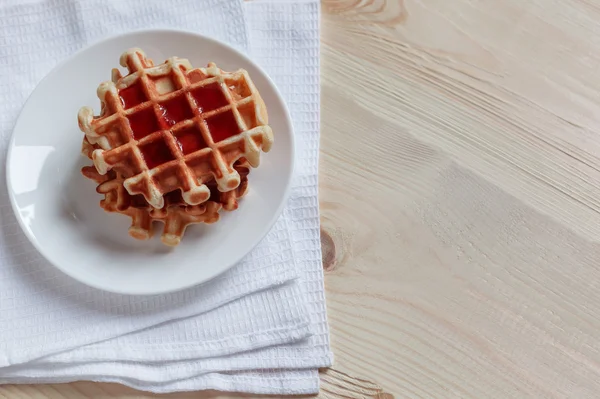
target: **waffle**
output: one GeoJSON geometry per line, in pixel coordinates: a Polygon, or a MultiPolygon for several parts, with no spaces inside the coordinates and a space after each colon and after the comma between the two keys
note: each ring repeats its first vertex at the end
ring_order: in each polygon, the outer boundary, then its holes
{"type": "Polygon", "coordinates": [[[236,189],[241,184],[241,177],[233,164],[243,158],[249,167],[258,167],[260,160],[260,151],[268,152],[274,142],[264,103],[246,71],[225,72],[212,63],[205,68],[193,69],[188,60],[174,57],[157,66],[138,48],[124,52],[119,61],[130,72],[124,77],[114,68],[111,82],[103,82],[97,90],[102,106],[100,116],[94,116],[92,108],[84,107],[78,113],[79,126],[91,144],[96,146],[91,155],[95,168],[101,176],[113,171],[123,180],[122,185],[131,196],[142,195],[150,206],[161,210],[165,205],[165,194],[179,190],[184,204],[197,205],[209,200],[212,193],[206,182],[214,182],[219,191],[226,192],[236,189]]]}
{"type": "MultiPolygon", "coordinates": [[[[240,183],[236,189],[225,192],[220,192],[215,181],[205,182],[211,193],[208,200],[199,205],[189,205],[184,202],[179,191],[174,191],[165,195],[165,206],[161,209],[157,209],[150,206],[142,195],[130,195],[123,186],[124,178],[117,171],[110,171],[102,176],[93,165],[82,168],[83,175],[99,184],[95,190],[104,196],[99,205],[106,211],[119,213],[130,217],[132,221],[129,231],[130,236],[142,240],[151,238],[153,234],[153,222],[158,221],[164,223],[161,239],[163,243],[172,246],[178,245],[183,237],[185,230],[190,224],[205,223],[213,223],[219,220],[219,211],[223,209],[229,211],[237,209],[238,205],[237,200],[246,194],[248,187],[248,181],[249,165],[243,158],[234,163],[234,168],[241,178],[240,183]]],[[[86,146],[84,140],[84,152],[86,146]]]]}

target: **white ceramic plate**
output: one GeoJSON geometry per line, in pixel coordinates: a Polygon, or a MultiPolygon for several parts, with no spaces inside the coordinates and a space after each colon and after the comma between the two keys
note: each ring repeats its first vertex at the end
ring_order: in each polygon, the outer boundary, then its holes
{"type": "Polygon", "coordinates": [[[54,69],[36,88],[24,106],[15,126],[8,153],[7,178],[12,206],[21,226],[32,243],[54,266],[83,283],[112,292],[131,294],[153,294],[171,292],[202,283],[225,271],[243,258],[266,234],[279,216],[288,193],[293,169],[293,135],[290,117],[283,100],[274,85],[263,71],[249,59],[232,48],[217,41],[192,33],[169,30],[150,30],[130,33],[102,41],[77,53],[54,69]],[[200,67],[212,61],[225,70],[247,69],[267,105],[275,140],[271,152],[261,154],[261,165],[249,174],[250,189],[235,212],[223,213],[220,222],[210,225],[193,225],[188,228],[181,244],[176,249],[170,249],[161,244],[159,225],[153,240],[138,241],[128,236],[129,218],[122,215],[105,213],[98,205],[101,198],[95,191],[95,183],[81,176],[80,167],[90,163],[79,154],[83,135],[77,125],[77,112],[81,106],[90,105],[99,113],[100,104],[95,92],[99,83],[110,79],[111,68],[118,67],[119,55],[129,47],[141,47],[157,64],[172,56],[188,58],[193,66],[200,67]]]}

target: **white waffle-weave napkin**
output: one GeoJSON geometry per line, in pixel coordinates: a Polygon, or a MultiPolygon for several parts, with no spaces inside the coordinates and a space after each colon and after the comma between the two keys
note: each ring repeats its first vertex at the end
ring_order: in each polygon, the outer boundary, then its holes
{"type": "Polygon", "coordinates": [[[188,340],[181,346],[181,341],[167,343],[165,352],[165,341],[154,342],[162,330],[190,328],[172,323],[98,344],[91,345],[9,369],[6,377],[11,381],[55,382],[82,379],[120,382],[137,388],[159,392],[208,388],[263,393],[311,393],[318,389],[317,367],[327,366],[331,362],[325,313],[320,253],[316,179],[318,150],[319,110],[318,54],[319,50],[319,9],[316,2],[281,3],[255,2],[245,4],[251,36],[252,55],[271,75],[288,101],[294,120],[299,146],[298,176],[290,204],[283,216],[296,232],[293,251],[301,270],[302,297],[308,304],[314,336],[297,344],[263,349],[234,355],[206,358],[209,353],[201,345],[201,341],[188,340]],[[283,368],[297,370],[240,372],[234,370],[270,369],[283,368]],[[152,363],[153,359],[171,360],[188,359],[184,361],[152,363]],[[169,356],[170,349],[180,347],[186,348],[169,356]],[[137,363],[124,362],[124,358],[145,362],[137,363]]]}
{"type": "MultiPolygon", "coordinates": [[[[272,344],[274,340],[266,332],[276,333],[279,343],[307,335],[305,317],[294,286],[289,284],[276,291],[265,291],[250,300],[233,305],[225,305],[245,295],[284,283],[297,276],[287,222],[283,217],[260,245],[237,266],[216,279],[201,286],[178,293],[154,296],[130,296],[110,294],[77,283],[47,264],[28,242],[19,228],[8,203],[6,184],[0,184],[0,224],[2,229],[0,237],[0,367],[23,363],[37,358],[105,340],[171,320],[204,313],[224,305],[223,311],[206,313],[201,319],[181,323],[178,330],[163,329],[161,339],[179,342],[183,338],[194,339],[193,328],[205,328],[198,336],[203,338],[213,326],[219,326],[221,337],[229,340],[229,344],[223,345],[217,340],[202,342],[202,350],[214,356],[272,344]],[[280,312],[273,318],[245,319],[255,307],[280,312]],[[243,342],[240,332],[248,337],[248,332],[259,333],[249,342],[243,342]],[[286,306],[274,305],[283,298],[290,303],[286,306]]],[[[11,0],[0,4],[0,84],[0,96],[3,106],[0,112],[0,179],[4,180],[6,148],[15,119],[27,95],[54,64],[86,44],[110,33],[150,26],[174,26],[200,31],[245,49],[247,44],[246,30],[241,3],[236,0],[221,1],[217,0],[203,1],[201,8],[195,0],[169,2],[138,0],[125,2],[113,1],[33,1],[25,4],[11,0]]],[[[160,343],[159,338],[135,341],[160,343]]]]}

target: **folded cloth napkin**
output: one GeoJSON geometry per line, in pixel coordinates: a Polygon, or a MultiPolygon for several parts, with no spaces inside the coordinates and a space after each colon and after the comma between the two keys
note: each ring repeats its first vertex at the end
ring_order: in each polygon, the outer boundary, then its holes
{"type": "MultiPolygon", "coordinates": [[[[200,286],[177,293],[153,296],[131,296],[110,294],[83,285],[67,277],[45,262],[20,231],[8,203],[5,184],[0,184],[0,209],[2,233],[0,237],[0,367],[23,363],[34,359],[105,340],[172,320],[204,313],[248,294],[281,284],[299,276],[294,264],[288,222],[282,217],[263,242],[237,266],[214,280],[200,286]]],[[[16,117],[27,95],[54,64],[89,42],[122,31],[151,26],[176,26],[200,31],[228,42],[243,50],[248,46],[242,6],[238,0],[213,0],[203,2],[201,8],[196,0],[171,2],[138,0],[125,2],[115,1],[60,1],[9,2],[0,3],[0,57],[0,90],[3,106],[0,116],[0,177],[4,179],[6,147],[16,117]]],[[[256,321],[245,320],[257,335],[252,347],[260,347],[261,332],[286,329],[291,319],[300,328],[306,324],[296,297],[290,292],[282,297],[291,301],[287,308],[273,305],[282,298],[276,291],[266,291],[252,301],[245,301],[249,308],[210,313],[211,319],[203,318],[202,326],[207,329],[216,324],[230,340],[234,340],[233,332],[241,325],[240,317],[251,314],[250,307],[259,306],[263,308],[289,312],[296,308],[294,315],[260,319],[269,322],[261,325],[256,321]],[[287,320],[285,325],[275,325],[280,320],[287,320]]],[[[222,352],[216,346],[207,349],[214,355],[230,353],[234,348],[227,348],[222,352]]],[[[298,331],[291,331],[290,341],[303,334],[298,331]]],[[[190,330],[198,325],[192,322],[187,330],[175,331],[173,335],[190,330]]],[[[273,343],[267,339],[265,345],[273,343]]]]}
{"type": "MultiPolygon", "coordinates": [[[[319,119],[318,55],[319,51],[319,5],[315,2],[252,2],[244,5],[250,30],[252,55],[270,74],[284,94],[291,109],[298,141],[298,176],[294,183],[292,199],[282,218],[291,226],[293,244],[292,253],[301,272],[299,297],[303,299],[309,312],[313,336],[292,345],[284,345],[224,356],[218,354],[232,353],[241,348],[253,349],[247,336],[241,339],[235,333],[224,351],[221,346],[207,346],[206,342],[218,341],[220,329],[216,335],[190,334],[191,328],[198,325],[198,317],[167,323],[157,327],[42,358],[26,364],[5,368],[0,374],[3,382],[58,382],[85,379],[120,382],[141,389],[157,392],[204,389],[208,388],[263,393],[314,393],[318,388],[318,375],[315,368],[326,366],[331,363],[324,303],[322,272],[320,258],[319,227],[317,196],[317,170],[319,119]],[[280,371],[237,371],[257,369],[262,370],[275,368],[289,369],[280,371]]],[[[263,341],[276,345],[285,341],[290,342],[304,335],[302,317],[287,317],[288,322],[296,326],[296,335],[287,334],[282,330],[269,334],[263,341]]],[[[221,307],[208,313],[220,313],[221,307]]],[[[292,300],[288,298],[282,302],[288,305],[292,300]]],[[[277,290],[287,289],[294,290],[285,285],[277,290]]],[[[233,306],[247,297],[227,305],[233,306]]]]}

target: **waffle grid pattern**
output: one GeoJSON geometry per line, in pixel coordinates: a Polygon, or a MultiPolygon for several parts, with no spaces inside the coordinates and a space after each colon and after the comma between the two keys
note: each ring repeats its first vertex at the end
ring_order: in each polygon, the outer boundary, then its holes
{"type": "Polygon", "coordinates": [[[79,124],[90,143],[100,146],[91,155],[99,174],[105,174],[113,168],[124,176],[124,186],[131,195],[142,194],[151,206],[158,209],[165,207],[164,195],[177,189],[181,190],[183,200],[190,205],[197,205],[209,199],[211,193],[205,183],[214,179],[220,191],[225,192],[236,188],[240,183],[240,177],[232,164],[243,156],[253,168],[260,163],[260,150],[269,151],[273,141],[264,104],[247,73],[242,70],[233,73],[225,72],[212,63],[206,68],[193,69],[187,60],[174,57],[155,67],[140,49],[130,49],[121,56],[121,65],[129,69],[129,74],[123,78],[118,70],[113,70],[112,81],[101,84],[98,89],[98,95],[102,102],[102,112],[98,118],[88,106],[79,111],[79,124]]]}
{"type": "MultiPolygon", "coordinates": [[[[132,222],[129,231],[129,235],[137,239],[144,240],[151,238],[154,231],[152,223],[158,221],[164,223],[161,239],[166,245],[175,246],[180,243],[186,229],[190,224],[207,223],[214,223],[219,221],[219,210],[234,211],[238,206],[237,200],[244,196],[248,190],[248,176],[250,169],[249,165],[243,158],[234,163],[234,168],[241,177],[241,181],[237,188],[226,192],[219,192],[214,182],[208,182],[210,197],[208,201],[198,205],[187,205],[176,192],[165,196],[166,205],[161,209],[152,208],[140,195],[134,196],[130,195],[123,186],[123,176],[113,170],[104,175],[99,174],[94,166],[89,166],[82,168],[82,174],[98,184],[96,191],[104,196],[100,203],[101,208],[108,212],[114,212],[130,217],[132,222]]],[[[91,145],[88,140],[84,139],[82,150],[82,154],[90,158],[97,146],[91,145]]]]}

